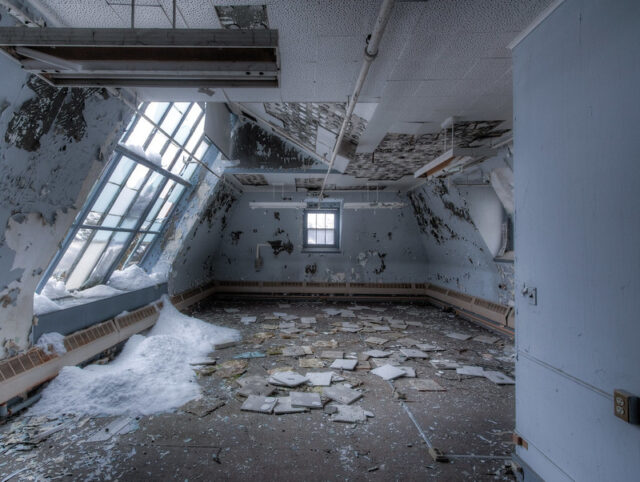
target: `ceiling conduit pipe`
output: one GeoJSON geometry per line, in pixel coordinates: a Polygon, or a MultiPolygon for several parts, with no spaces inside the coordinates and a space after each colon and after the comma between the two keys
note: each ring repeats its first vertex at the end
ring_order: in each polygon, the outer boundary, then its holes
{"type": "Polygon", "coordinates": [[[368,73],[371,65],[378,53],[378,48],[396,0],[384,0],[381,7],[372,32],[368,40],[364,55],[364,60],[351,97],[349,101],[344,119],[331,155],[327,172],[324,178],[321,190],[320,189],[319,199],[323,199],[324,191],[327,180],[332,169],[339,149],[345,135],[347,127],[349,123],[368,73]]]}

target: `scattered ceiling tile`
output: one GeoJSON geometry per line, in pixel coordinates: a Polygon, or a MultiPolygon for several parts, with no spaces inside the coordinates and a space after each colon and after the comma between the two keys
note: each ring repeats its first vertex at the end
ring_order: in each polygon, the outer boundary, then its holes
{"type": "MultiPolygon", "coordinates": [[[[366,178],[372,180],[397,180],[404,176],[411,175],[418,169],[444,152],[444,140],[447,139],[447,148],[451,148],[451,129],[433,133],[417,135],[388,133],[383,139],[373,153],[366,153],[356,154],[355,159],[351,161],[345,173],[360,178],[366,178]]],[[[469,147],[478,142],[490,138],[498,137],[509,131],[506,129],[496,129],[504,121],[498,120],[492,121],[460,121],[455,124],[453,137],[455,145],[459,147],[469,147]]]]}
{"type": "Polygon", "coordinates": [[[216,11],[221,25],[225,28],[230,29],[269,29],[268,22],[266,5],[236,5],[234,6],[215,6],[216,11]]]}
{"type": "Polygon", "coordinates": [[[242,185],[249,186],[267,186],[268,183],[264,175],[260,174],[235,174],[234,176],[242,185]]]}

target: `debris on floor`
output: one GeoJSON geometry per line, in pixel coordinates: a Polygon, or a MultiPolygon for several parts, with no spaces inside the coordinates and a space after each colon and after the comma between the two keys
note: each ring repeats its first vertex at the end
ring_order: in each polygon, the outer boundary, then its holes
{"type": "MultiPolygon", "coordinates": [[[[241,308],[231,308],[225,303],[214,302],[196,314],[205,318],[204,322],[236,329],[243,333],[243,342],[237,337],[215,340],[202,350],[184,355],[182,363],[192,375],[189,390],[194,395],[178,406],[167,408],[163,422],[171,435],[173,418],[186,417],[197,430],[175,440],[164,441],[166,450],[155,433],[136,429],[150,423],[154,417],[143,416],[140,421],[130,413],[106,420],[87,418],[84,436],[78,438],[78,443],[92,443],[96,450],[117,446],[130,431],[131,437],[150,437],[160,465],[163,457],[172,457],[171,446],[180,454],[208,450],[211,465],[225,467],[233,452],[218,439],[228,432],[227,445],[237,439],[252,442],[260,439],[255,431],[285,432],[296,448],[311,434],[319,441],[334,440],[327,450],[354,454],[363,463],[354,465],[349,457],[348,467],[359,467],[365,475],[370,468],[385,475],[387,460],[367,456],[371,443],[381,443],[390,434],[397,434],[400,421],[414,427],[405,410],[411,410],[424,431],[431,437],[442,437],[436,445],[446,450],[433,460],[428,451],[411,452],[410,457],[423,467],[447,458],[454,441],[466,444],[467,435],[456,429],[445,429],[451,416],[447,410],[457,409],[456,416],[466,428],[473,411],[464,411],[460,401],[479,390],[489,390],[497,400],[505,393],[512,397],[513,367],[515,352],[511,343],[469,323],[463,322],[436,308],[407,305],[361,306],[306,302],[286,303],[243,303],[241,308]],[[353,440],[351,448],[334,445],[340,439],[353,440]],[[202,434],[202,441],[194,440],[198,433],[202,434]]],[[[0,455],[34,453],[43,439],[58,442],[79,426],[79,418],[20,416],[22,425],[0,431],[0,455]]],[[[488,420],[473,440],[486,448],[475,453],[510,453],[512,427],[495,426],[488,420]]],[[[52,479],[72,472],[63,467],[72,466],[66,455],[56,465],[57,472],[48,473],[52,479]]],[[[136,457],[152,448],[143,443],[130,448],[127,457],[136,457]]],[[[21,469],[19,460],[4,467],[0,459],[0,476],[21,469]]],[[[152,358],[153,368],[163,368],[161,358],[152,358]]],[[[93,477],[118,479],[118,473],[110,469],[109,476],[93,477]]],[[[415,440],[409,440],[406,449],[420,446],[415,440]]],[[[87,464],[96,462],[86,454],[87,464]]],[[[153,383],[161,384],[157,377],[152,377],[153,383]]],[[[83,472],[83,478],[93,478],[83,472]]]]}
{"type": "Polygon", "coordinates": [[[205,396],[205,397],[195,400],[190,401],[181,408],[181,410],[187,413],[203,418],[217,409],[225,405],[225,401],[215,397],[209,397],[205,396]]]}
{"type": "Polygon", "coordinates": [[[232,360],[228,360],[216,366],[214,372],[217,377],[224,378],[229,378],[238,376],[244,373],[248,366],[248,362],[245,360],[238,360],[234,359],[232,360]]]}
{"type": "Polygon", "coordinates": [[[267,397],[255,395],[250,395],[241,406],[241,410],[245,411],[249,411],[261,413],[271,414],[277,402],[277,398],[271,397],[267,397]]]}

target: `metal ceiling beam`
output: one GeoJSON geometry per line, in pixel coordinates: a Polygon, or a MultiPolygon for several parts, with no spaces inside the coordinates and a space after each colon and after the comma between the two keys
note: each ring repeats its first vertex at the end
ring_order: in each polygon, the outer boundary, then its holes
{"type": "Polygon", "coordinates": [[[276,30],[178,29],[95,29],[0,27],[0,48],[26,70],[55,86],[104,87],[257,87],[276,88],[279,84],[278,38],[276,30]]]}
{"type": "Polygon", "coordinates": [[[17,46],[94,47],[163,47],[230,48],[251,48],[255,49],[278,48],[278,30],[266,29],[255,30],[243,29],[232,30],[226,29],[154,29],[106,28],[95,29],[85,28],[50,28],[28,29],[21,27],[1,27],[0,32],[0,46],[17,46]]]}

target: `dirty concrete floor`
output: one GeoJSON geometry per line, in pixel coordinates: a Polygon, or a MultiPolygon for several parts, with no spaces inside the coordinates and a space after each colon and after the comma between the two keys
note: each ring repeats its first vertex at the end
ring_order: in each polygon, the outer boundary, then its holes
{"type": "MultiPolygon", "coordinates": [[[[221,378],[215,374],[199,377],[205,401],[217,397],[227,403],[203,418],[182,411],[127,419],[126,429],[104,441],[92,442],[86,440],[123,417],[94,418],[68,415],[48,423],[68,422],[64,427],[37,445],[21,444],[3,447],[15,426],[43,423],[24,413],[0,427],[0,480],[13,473],[13,480],[341,480],[514,480],[505,468],[512,446],[510,435],[514,426],[514,385],[496,385],[484,377],[459,376],[455,370],[436,370],[425,360],[409,359],[401,365],[415,367],[418,378],[431,378],[447,390],[440,392],[420,392],[410,388],[408,377],[387,382],[365,370],[337,372],[365,396],[352,404],[373,412],[374,417],[357,424],[336,423],[323,409],[278,416],[240,411],[243,399],[237,395],[237,377],[221,378]],[[448,455],[449,463],[433,462],[421,431],[431,444],[448,455]]],[[[220,325],[240,329],[244,339],[239,345],[214,351],[218,365],[246,351],[277,352],[279,347],[337,340],[339,350],[349,354],[382,347],[368,346],[363,340],[371,335],[391,339],[382,349],[398,351],[394,338],[408,337],[445,349],[428,355],[432,358],[443,358],[502,372],[513,377],[512,342],[502,338],[490,345],[472,340],[462,341],[445,336],[447,332],[460,332],[475,336],[492,334],[474,324],[429,305],[393,303],[365,303],[385,311],[355,310],[356,319],[324,315],[323,308],[350,309],[352,303],[261,301],[210,301],[191,309],[192,316],[220,325]],[[358,323],[360,315],[375,315],[423,324],[385,332],[341,332],[335,325],[342,321],[358,323]],[[283,335],[278,329],[268,329],[280,321],[265,318],[277,311],[298,316],[315,316],[318,322],[310,327],[316,334],[283,335]],[[245,326],[238,321],[245,315],[257,316],[257,322],[245,326]],[[258,331],[275,335],[261,343],[256,343],[258,331]],[[239,310],[233,313],[225,312],[230,308],[239,310]]],[[[300,373],[331,370],[299,368],[297,358],[278,355],[249,359],[246,375],[267,375],[267,370],[288,366],[300,373]]],[[[313,348],[315,354],[333,348],[313,348]]],[[[276,396],[286,395],[287,389],[280,389],[276,396]]]]}

